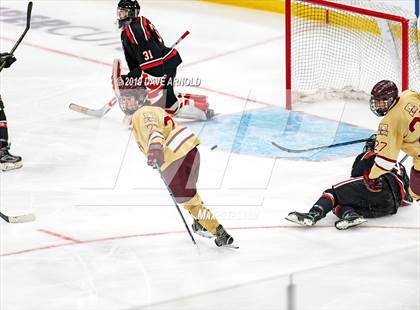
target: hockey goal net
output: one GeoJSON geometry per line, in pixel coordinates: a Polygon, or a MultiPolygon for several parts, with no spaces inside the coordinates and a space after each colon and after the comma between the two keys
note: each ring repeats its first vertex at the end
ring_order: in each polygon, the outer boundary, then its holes
{"type": "Polygon", "coordinates": [[[361,99],[368,99],[372,88],[379,80],[388,79],[393,81],[398,85],[400,90],[411,89],[420,91],[420,57],[418,41],[417,19],[415,15],[387,4],[353,0],[336,2],[320,0],[286,0],[286,108],[291,109],[294,103],[304,101],[312,102],[330,97],[347,97],[361,99]]]}

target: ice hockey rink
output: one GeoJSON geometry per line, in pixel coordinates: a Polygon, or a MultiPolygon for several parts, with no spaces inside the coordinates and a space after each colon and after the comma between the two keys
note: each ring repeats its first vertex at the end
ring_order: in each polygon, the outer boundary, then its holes
{"type": "MultiPolygon", "coordinates": [[[[290,211],[307,211],[326,188],[349,177],[353,159],[363,148],[362,144],[301,154],[284,153],[271,145],[272,140],[289,147],[304,148],[368,137],[376,130],[379,119],[372,114],[367,103],[340,101],[297,105],[292,112],[285,110],[284,75],[284,16],[278,14],[194,1],[143,1],[141,14],[151,19],[169,46],[187,29],[192,33],[177,47],[184,59],[177,75],[198,83],[193,87],[178,89],[206,95],[218,115],[213,121],[185,123],[202,138],[199,190],[204,201],[236,240],[239,250],[217,248],[213,241],[196,236],[199,250],[193,245],[158,174],[147,165],[130,132],[122,122],[123,114],[116,105],[103,119],[96,119],[68,110],[71,102],[98,109],[113,97],[110,78],[113,58],[123,58],[118,31],[115,25],[116,1],[39,1],[34,1],[31,29],[15,53],[17,61],[11,68],[1,71],[0,92],[6,107],[13,153],[24,158],[23,169],[0,173],[0,211],[10,215],[34,212],[37,221],[23,224],[0,223],[0,309],[46,309],[390,309],[416,310],[420,308],[420,211],[419,204],[400,209],[397,215],[371,220],[363,226],[341,232],[334,228],[335,216],[331,214],[312,228],[302,228],[283,219],[290,211]]],[[[27,1],[0,1],[0,51],[8,51],[24,29],[27,1]]]]}

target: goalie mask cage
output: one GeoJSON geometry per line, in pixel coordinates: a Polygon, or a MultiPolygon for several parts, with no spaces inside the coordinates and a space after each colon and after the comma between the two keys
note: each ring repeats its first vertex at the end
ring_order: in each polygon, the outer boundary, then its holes
{"type": "Polygon", "coordinates": [[[418,41],[417,20],[415,15],[393,6],[365,1],[346,1],[346,4],[321,0],[286,0],[286,108],[291,109],[293,103],[301,101],[311,102],[329,97],[363,99],[368,100],[371,89],[378,81],[386,79],[394,81],[398,85],[399,90],[412,89],[420,92],[420,57],[418,41]]]}

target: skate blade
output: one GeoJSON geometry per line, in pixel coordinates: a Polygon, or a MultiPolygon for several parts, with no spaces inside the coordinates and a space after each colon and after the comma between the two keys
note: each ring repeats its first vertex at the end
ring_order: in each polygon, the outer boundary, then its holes
{"type": "Polygon", "coordinates": [[[6,163],[0,164],[1,170],[4,171],[8,171],[21,168],[23,166],[22,162],[18,162],[20,163],[6,163]]]}
{"type": "Polygon", "coordinates": [[[200,236],[205,238],[209,238],[209,239],[214,237],[214,235],[207,231],[206,232],[202,231],[194,231],[194,233],[200,236]]]}
{"type": "Polygon", "coordinates": [[[239,249],[239,246],[238,246],[234,244],[229,244],[231,245],[222,245],[218,247],[222,248],[226,248],[235,249],[239,249]]]}
{"type": "Polygon", "coordinates": [[[350,222],[346,220],[337,221],[335,224],[335,227],[339,230],[345,230],[352,227],[360,225],[368,221],[365,219],[357,219],[355,220],[350,222]]]}
{"type": "Polygon", "coordinates": [[[296,224],[302,225],[305,226],[313,226],[314,224],[311,220],[307,219],[305,219],[302,221],[301,222],[297,216],[293,214],[289,214],[289,215],[285,217],[285,219],[296,224]]]}

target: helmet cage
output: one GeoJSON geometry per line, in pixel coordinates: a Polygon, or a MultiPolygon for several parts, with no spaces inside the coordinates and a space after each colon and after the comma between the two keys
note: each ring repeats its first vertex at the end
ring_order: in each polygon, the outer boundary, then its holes
{"type": "Polygon", "coordinates": [[[140,11],[140,7],[136,1],[135,4],[131,3],[124,3],[122,0],[122,3],[120,2],[117,8],[117,16],[118,28],[122,28],[128,24],[135,18],[139,15],[140,11]]]}
{"type": "Polygon", "coordinates": [[[370,108],[373,113],[378,116],[385,116],[391,108],[392,108],[396,101],[396,98],[392,97],[391,97],[387,99],[375,98],[373,95],[370,100],[370,108]],[[383,104],[380,103],[384,102],[383,103],[383,104]]]}
{"type": "Polygon", "coordinates": [[[131,115],[135,113],[139,108],[145,104],[147,97],[147,91],[143,88],[135,88],[133,89],[129,89],[123,90],[125,89],[119,90],[121,95],[118,99],[119,105],[122,111],[127,115],[131,115]]]}

